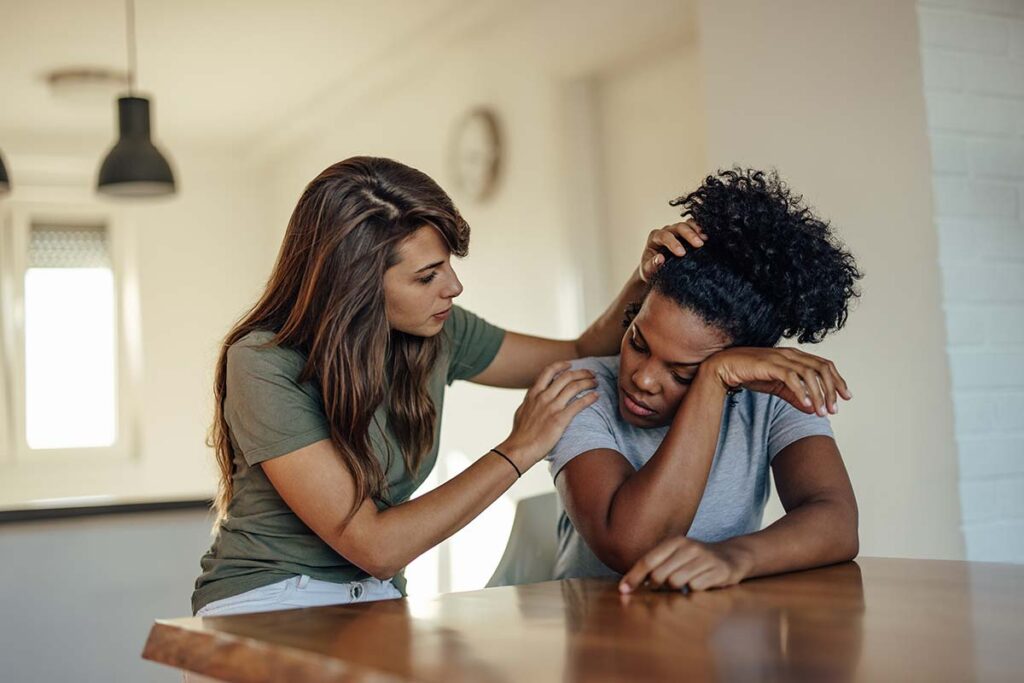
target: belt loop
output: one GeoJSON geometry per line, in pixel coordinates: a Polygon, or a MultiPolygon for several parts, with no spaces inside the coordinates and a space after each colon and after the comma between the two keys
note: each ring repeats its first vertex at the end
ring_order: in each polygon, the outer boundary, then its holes
{"type": "Polygon", "coordinates": [[[310,580],[310,576],[306,575],[300,575],[297,586],[300,589],[304,589],[308,584],[310,580]]]}

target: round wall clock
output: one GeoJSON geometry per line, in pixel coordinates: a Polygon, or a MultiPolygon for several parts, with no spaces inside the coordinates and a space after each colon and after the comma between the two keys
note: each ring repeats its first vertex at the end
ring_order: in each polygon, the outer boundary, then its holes
{"type": "Polygon", "coordinates": [[[480,107],[470,111],[457,122],[449,147],[450,165],[455,185],[460,193],[475,201],[484,201],[493,196],[499,181],[503,158],[502,141],[496,115],[490,108],[480,107]]]}

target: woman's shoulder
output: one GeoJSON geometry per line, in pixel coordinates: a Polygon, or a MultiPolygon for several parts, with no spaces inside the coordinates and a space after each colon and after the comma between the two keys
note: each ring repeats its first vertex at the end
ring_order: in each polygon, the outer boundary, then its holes
{"type": "Polygon", "coordinates": [[[619,355],[614,356],[596,357],[589,357],[577,359],[571,362],[571,369],[576,370],[581,369],[593,372],[599,384],[604,384],[610,382],[617,385],[617,380],[619,368],[619,355]]]}
{"type": "Polygon", "coordinates": [[[619,355],[602,357],[591,357],[583,358],[572,361],[571,370],[589,370],[594,374],[597,385],[596,390],[599,395],[599,400],[586,409],[592,411],[603,414],[609,420],[616,420],[618,415],[617,403],[618,389],[619,355]]]}
{"type": "Polygon", "coordinates": [[[443,330],[448,343],[444,345],[447,366],[446,381],[449,385],[456,380],[470,379],[487,369],[497,355],[505,336],[505,331],[458,305],[453,305],[451,315],[445,323],[443,330]]]}
{"type": "Polygon", "coordinates": [[[305,357],[296,350],[275,343],[275,332],[268,330],[252,330],[228,346],[227,359],[230,374],[232,370],[240,370],[257,371],[271,369],[278,369],[293,375],[305,365],[305,357]]]}
{"type": "Polygon", "coordinates": [[[503,337],[504,330],[471,311],[457,304],[452,304],[451,314],[444,324],[443,331],[450,341],[458,345],[469,342],[471,343],[480,341],[479,337],[503,337]]]}
{"type": "Polygon", "coordinates": [[[249,332],[234,342],[228,349],[233,350],[248,348],[255,348],[273,345],[275,333],[269,330],[256,329],[249,332]]]}

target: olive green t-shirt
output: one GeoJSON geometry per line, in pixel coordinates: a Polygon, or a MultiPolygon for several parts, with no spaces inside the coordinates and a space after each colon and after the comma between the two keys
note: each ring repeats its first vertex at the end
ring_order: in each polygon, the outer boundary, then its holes
{"type": "MultiPolygon", "coordinates": [[[[269,345],[274,337],[268,330],[249,333],[228,349],[224,414],[235,455],[234,492],[224,520],[209,551],[201,559],[202,574],[198,577],[192,599],[193,613],[209,603],[298,575],[339,583],[368,578],[368,574],[341,556],[304,524],[282,500],[258,464],[330,437],[319,386],[297,381],[307,359],[296,350],[269,345]]],[[[474,377],[489,366],[503,341],[504,331],[456,305],[443,328],[444,350],[429,380],[429,391],[436,407],[435,441],[414,476],[406,470],[399,446],[387,422],[386,403],[377,409],[370,434],[375,455],[386,470],[389,504],[405,503],[431,472],[436,461],[445,387],[456,380],[474,377]]],[[[404,595],[405,582],[401,572],[392,581],[404,595]]]]}

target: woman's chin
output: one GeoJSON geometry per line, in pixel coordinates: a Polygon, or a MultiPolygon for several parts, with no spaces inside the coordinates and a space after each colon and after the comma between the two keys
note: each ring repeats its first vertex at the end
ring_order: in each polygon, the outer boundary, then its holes
{"type": "Polygon", "coordinates": [[[415,326],[392,326],[392,330],[408,335],[427,338],[435,336],[441,332],[444,328],[444,322],[433,319],[421,325],[415,326]]]}

